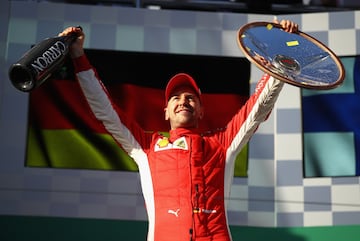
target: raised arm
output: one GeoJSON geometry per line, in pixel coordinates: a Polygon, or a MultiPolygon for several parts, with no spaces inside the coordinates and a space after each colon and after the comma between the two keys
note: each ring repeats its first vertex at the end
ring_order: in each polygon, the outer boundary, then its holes
{"type": "MultiPolygon", "coordinates": [[[[270,114],[284,84],[285,83],[272,77],[265,73],[259,81],[254,92],[246,103],[233,118],[229,123],[225,131],[218,136],[220,140],[228,150],[229,155],[236,155],[250,139],[261,123],[265,121],[270,114]]],[[[281,20],[280,22],[275,19],[274,23],[280,24],[285,32],[298,32],[298,24],[289,20],[281,20]]]]}
{"type": "Polygon", "coordinates": [[[123,111],[120,110],[112,100],[107,90],[101,81],[95,70],[87,58],[83,47],[84,45],[85,35],[80,27],[68,27],[58,35],[65,35],[73,33],[77,33],[78,37],[71,46],[70,53],[75,69],[75,73],[82,91],[92,111],[95,116],[112,136],[131,157],[134,152],[142,151],[149,139],[144,133],[145,133],[134,120],[130,120],[123,111]]]}

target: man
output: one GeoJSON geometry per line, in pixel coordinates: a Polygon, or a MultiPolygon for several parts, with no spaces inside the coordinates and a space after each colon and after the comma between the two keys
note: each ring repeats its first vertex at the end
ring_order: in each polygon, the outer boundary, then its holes
{"type": "MultiPolygon", "coordinates": [[[[238,111],[224,128],[205,134],[199,133],[197,127],[204,114],[200,89],[193,78],[185,73],[178,73],[169,80],[165,92],[165,106],[164,110],[165,118],[170,124],[169,138],[157,133],[146,133],[134,120],[127,117],[125,113],[115,106],[93,68],[89,62],[83,50],[84,34],[80,28],[71,27],[64,30],[60,35],[64,35],[75,32],[79,36],[76,42],[71,46],[71,54],[75,68],[76,75],[84,95],[93,113],[120,146],[131,156],[138,165],[141,179],[142,189],[146,205],[149,222],[147,241],[231,241],[231,236],[227,222],[226,206],[225,199],[229,196],[235,158],[256,130],[261,122],[265,121],[271,111],[284,83],[265,74],[259,82],[255,91],[243,107],[238,111]]],[[[281,24],[285,31],[296,32],[298,27],[294,22],[282,20],[281,24]]]]}

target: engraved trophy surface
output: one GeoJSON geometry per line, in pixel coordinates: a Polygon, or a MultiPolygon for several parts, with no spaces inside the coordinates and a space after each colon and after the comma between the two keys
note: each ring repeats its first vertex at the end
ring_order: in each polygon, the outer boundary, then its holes
{"type": "Polygon", "coordinates": [[[345,77],[344,67],[339,59],[329,48],[319,41],[306,33],[299,31],[295,33],[289,33],[282,30],[280,25],[268,22],[254,22],[245,25],[238,30],[238,43],[240,48],[248,59],[263,71],[278,79],[295,86],[310,89],[332,89],[341,85],[345,77]]]}

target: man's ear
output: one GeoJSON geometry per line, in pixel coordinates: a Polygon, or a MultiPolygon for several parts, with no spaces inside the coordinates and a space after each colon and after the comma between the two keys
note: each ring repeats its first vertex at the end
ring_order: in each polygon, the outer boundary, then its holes
{"type": "Polygon", "coordinates": [[[201,120],[204,116],[204,110],[203,105],[200,110],[199,120],[200,118],[201,120]]]}
{"type": "Polygon", "coordinates": [[[165,107],[164,110],[165,120],[169,120],[169,116],[167,107],[165,107]]]}

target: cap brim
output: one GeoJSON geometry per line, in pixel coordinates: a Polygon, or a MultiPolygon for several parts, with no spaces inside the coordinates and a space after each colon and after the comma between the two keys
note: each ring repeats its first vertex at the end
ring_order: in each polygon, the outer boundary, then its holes
{"type": "Polygon", "coordinates": [[[169,81],[166,87],[165,93],[165,97],[166,101],[168,101],[175,90],[181,86],[188,86],[192,88],[197,96],[200,98],[201,94],[200,90],[194,79],[189,75],[185,73],[179,73],[175,75],[169,80],[169,81]]]}

